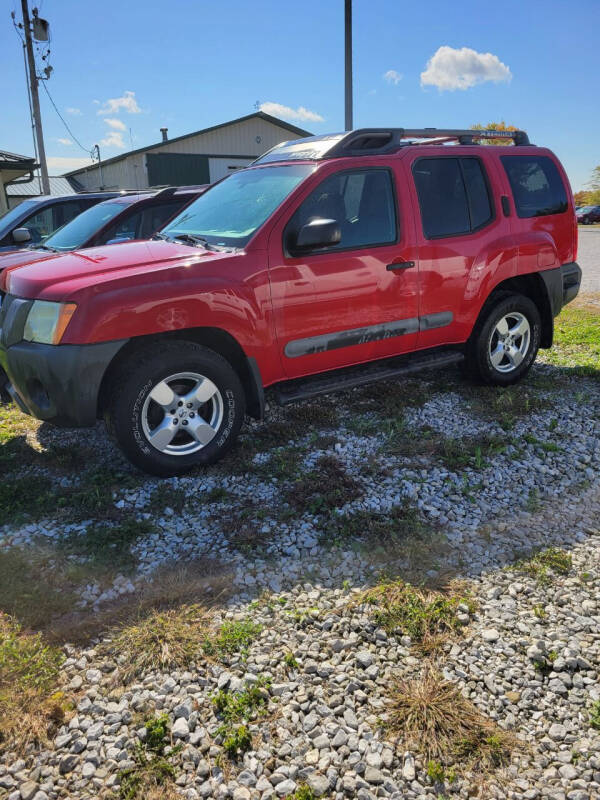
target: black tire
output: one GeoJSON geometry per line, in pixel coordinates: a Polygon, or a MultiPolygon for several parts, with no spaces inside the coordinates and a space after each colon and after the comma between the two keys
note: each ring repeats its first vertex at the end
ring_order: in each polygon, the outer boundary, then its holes
{"type": "Polygon", "coordinates": [[[468,342],[465,353],[467,370],[471,377],[483,383],[491,385],[506,386],[516,383],[524,377],[534,363],[539,347],[541,335],[541,318],[537,306],[528,298],[522,295],[509,293],[495,295],[484,307],[468,342]],[[515,341],[523,346],[522,362],[516,366],[512,367],[508,355],[504,357],[501,365],[496,366],[492,363],[491,350],[502,349],[502,343],[498,341],[496,327],[503,318],[518,319],[518,317],[510,317],[511,314],[520,315],[526,319],[529,326],[528,342],[519,337],[515,341]]]}
{"type": "Polygon", "coordinates": [[[238,375],[226,359],[208,348],[192,342],[178,340],[153,345],[144,351],[136,353],[122,364],[111,381],[110,401],[104,415],[107,431],[115,438],[127,458],[142,471],[161,477],[181,475],[195,467],[211,464],[220,459],[234,443],[244,419],[245,409],[245,394],[238,375]],[[218,390],[211,399],[190,411],[178,400],[194,383],[193,375],[202,376],[218,390]],[[153,445],[148,437],[155,431],[149,423],[152,413],[158,420],[159,426],[171,428],[181,422],[167,448],[180,449],[181,453],[164,452],[153,445]],[[207,416],[215,420],[213,438],[204,445],[195,443],[189,427],[184,429],[183,425],[203,425],[207,416]],[[173,395],[176,400],[158,404],[149,396],[157,387],[170,379],[169,386],[182,393],[173,395]],[[201,447],[194,452],[186,452],[185,448],[201,447]],[[184,441],[177,445],[178,437],[184,441]]]}

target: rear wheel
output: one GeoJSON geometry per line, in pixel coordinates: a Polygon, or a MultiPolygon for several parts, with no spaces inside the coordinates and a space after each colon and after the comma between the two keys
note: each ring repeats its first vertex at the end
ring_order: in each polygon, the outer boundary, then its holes
{"type": "Polygon", "coordinates": [[[509,385],[517,382],[529,371],[535,359],[539,347],[541,332],[541,318],[536,305],[527,297],[515,294],[509,294],[500,298],[483,312],[468,343],[466,352],[467,366],[471,374],[485,383],[499,385],[509,385]]]}
{"type": "Polygon", "coordinates": [[[112,383],[111,400],[105,416],[108,430],[117,440],[124,453],[136,466],[149,473],[163,477],[182,474],[196,466],[210,464],[220,459],[234,442],[243,421],[245,410],[245,396],[240,380],[231,366],[222,356],[200,345],[181,341],[161,344],[123,364],[112,383]]]}

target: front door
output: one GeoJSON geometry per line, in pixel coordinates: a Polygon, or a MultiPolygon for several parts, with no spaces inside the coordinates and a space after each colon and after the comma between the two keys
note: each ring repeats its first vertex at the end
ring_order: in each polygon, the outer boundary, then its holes
{"type": "Polygon", "coordinates": [[[285,374],[290,378],[342,367],[409,350],[415,348],[418,328],[418,269],[414,259],[412,229],[401,224],[397,202],[394,171],[374,159],[367,168],[339,170],[332,164],[325,178],[320,174],[296,207],[275,225],[269,239],[269,267],[278,344],[285,374]],[[316,218],[337,220],[341,230],[341,242],[300,256],[291,254],[290,243],[304,224],[316,218]],[[399,264],[413,257],[413,266],[399,264]]]}

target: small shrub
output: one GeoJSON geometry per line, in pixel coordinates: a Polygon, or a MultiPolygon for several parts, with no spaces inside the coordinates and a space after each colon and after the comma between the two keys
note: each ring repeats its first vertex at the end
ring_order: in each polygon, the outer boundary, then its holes
{"type": "Polygon", "coordinates": [[[216,709],[223,722],[217,730],[217,734],[223,738],[223,746],[229,757],[235,759],[242,753],[251,748],[252,740],[251,735],[247,728],[247,723],[266,712],[269,698],[265,688],[270,683],[266,680],[260,679],[255,685],[247,686],[244,690],[230,693],[221,689],[212,699],[216,709]]]}
{"type": "Polygon", "coordinates": [[[443,766],[437,761],[433,760],[429,760],[427,766],[426,773],[430,780],[435,784],[439,784],[444,783],[445,779],[445,771],[443,766]]]}
{"type": "Polygon", "coordinates": [[[300,784],[296,789],[290,800],[316,800],[317,796],[313,790],[306,784],[300,784]]]}
{"type": "Polygon", "coordinates": [[[287,651],[284,656],[284,663],[288,669],[298,669],[298,663],[294,655],[291,651],[287,651]]]}
{"type": "Polygon", "coordinates": [[[243,753],[251,749],[252,745],[252,737],[246,725],[241,725],[234,728],[230,733],[226,734],[223,742],[223,746],[230,759],[235,760],[243,753]]]}

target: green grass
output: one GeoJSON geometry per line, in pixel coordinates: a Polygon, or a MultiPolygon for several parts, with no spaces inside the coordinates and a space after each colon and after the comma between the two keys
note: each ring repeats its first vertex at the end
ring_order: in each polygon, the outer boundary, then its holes
{"type": "Polygon", "coordinates": [[[177,796],[173,784],[178,773],[172,759],[181,749],[181,744],[170,750],[168,757],[164,755],[165,748],[168,744],[168,716],[165,714],[145,722],[146,737],[143,743],[137,742],[132,754],[135,766],[120,773],[119,800],[157,800],[161,798],[168,800],[177,796]]]}
{"type": "Polygon", "coordinates": [[[596,700],[591,706],[590,709],[589,718],[590,726],[596,730],[600,730],[600,700],[596,700]]]}
{"type": "Polygon", "coordinates": [[[87,568],[96,576],[111,572],[132,573],[137,563],[130,547],[141,538],[155,531],[154,525],[148,520],[138,520],[132,515],[115,524],[102,525],[98,524],[88,526],[83,532],[72,532],[58,541],[57,548],[59,553],[85,561],[87,568]]]}
{"type": "Polygon", "coordinates": [[[430,591],[418,588],[401,580],[396,580],[382,583],[368,590],[362,595],[361,600],[372,607],[375,621],[389,633],[409,636],[413,642],[427,650],[435,648],[447,635],[456,635],[463,627],[458,618],[459,605],[466,604],[471,612],[476,607],[466,593],[450,592],[446,593],[430,591]]]}
{"type": "Polygon", "coordinates": [[[217,735],[222,738],[225,751],[231,759],[235,759],[242,753],[251,748],[252,740],[247,724],[266,713],[269,699],[267,688],[270,682],[260,677],[256,684],[247,686],[243,691],[231,692],[220,690],[212,699],[216,711],[222,722],[217,731],[217,735]]]}
{"type": "Polygon", "coordinates": [[[555,335],[553,348],[544,352],[543,360],[556,366],[571,368],[576,374],[593,377],[600,380],[600,314],[597,308],[569,304],[565,307],[555,322],[555,335]]]}
{"type": "Polygon", "coordinates": [[[572,556],[563,550],[552,547],[536,553],[528,559],[519,561],[516,566],[517,570],[526,574],[534,578],[542,585],[549,585],[554,577],[568,575],[572,569],[572,556]]]}
{"type": "Polygon", "coordinates": [[[247,652],[248,647],[261,632],[262,627],[248,618],[247,619],[235,621],[225,621],[215,635],[205,640],[203,647],[204,652],[208,655],[213,655],[224,657],[239,653],[243,655],[247,652]]]}
{"type": "Polygon", "coordinates": [[[42,741],[46,736],[50,721],[58,723],[64,719],[65,702],[64,695],[57,689],[64,657],[60,649],[48,645],[40,634],[26,634],[16,621],[0,612],[0,751],[15,748],[19,750],[32,741],[42,741]]]}

